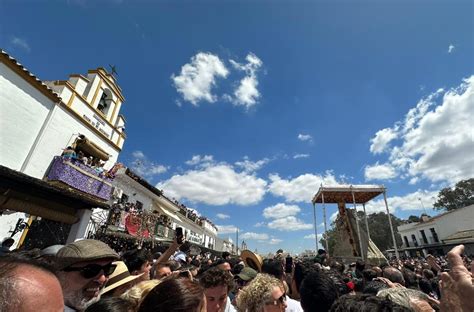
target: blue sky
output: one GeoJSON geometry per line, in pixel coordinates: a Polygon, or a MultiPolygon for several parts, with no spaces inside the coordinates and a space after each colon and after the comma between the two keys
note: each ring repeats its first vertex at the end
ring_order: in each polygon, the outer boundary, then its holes
{"type": "MultiPolygon", "coordinates": [[[[44,81],[66,79],[70,73],[86,73],[88,69],[113,64],[117,66],[118,80],[126,99],[121,112],[126,118],[127,140],[119,159],[170,195],[220,224],[224,236],[233,236],[237,226],[249,247],[263,253],[282,248],[296,253],[314,246],[312,223],[312,208],[310,201],[320,184],[384,184],[388,189],[389,203],[397,216],[420,215],[423,205],[430,211],[438,189],[474,175],[474,148],[472,124],[474,117],[474,7],[471,1],[295,1],[114,1],[71,0],[67,1],[0,1],[0,45],[44,81]]],[[[384,207],[379,199],[368,205],[369,211],[377,211],[384,207]]],[[[328,220],[336,208],[329,206],[328,220]]],[[[322,213],[318,210],[318,224],[322,223],[322,213]]]]}

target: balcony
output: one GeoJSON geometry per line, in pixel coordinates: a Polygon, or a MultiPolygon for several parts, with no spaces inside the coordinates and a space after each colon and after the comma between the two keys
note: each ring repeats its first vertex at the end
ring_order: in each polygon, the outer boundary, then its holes
{"type": "Polygon", "coordinates": [[[80,161],[72,159],[66,159],[60,156],[56,156],[53,160],[49,171],[47,175],[47,181],[55,183],[61,183],[92,196],[108,201],[110,198],[112,188],[111,179],[99,175],[97,171],[80,161]]]}

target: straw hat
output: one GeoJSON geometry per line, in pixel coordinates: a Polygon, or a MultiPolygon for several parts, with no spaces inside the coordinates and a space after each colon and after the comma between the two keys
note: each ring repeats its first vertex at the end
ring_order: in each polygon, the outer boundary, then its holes
{"type": "Polygon", "coordinates": [[[115,270],[110,276],[105,288],[102,290],[101,294],[107,293],[108,292],[114,289],[127,283],[135,280],[141,277],[144,273],[137,275],[131,275],[126,265],[123,261],[116,261],[112,263],[117,265],[117,266],[115,270]]]}
{"type": "Polygon", "coordinates": [[[261,272],[261,269],[263,261],[260,255],[256,254],[249,250],[243,250],[240,256],[246,265],[250,267],[259,272],[261,272]]]}

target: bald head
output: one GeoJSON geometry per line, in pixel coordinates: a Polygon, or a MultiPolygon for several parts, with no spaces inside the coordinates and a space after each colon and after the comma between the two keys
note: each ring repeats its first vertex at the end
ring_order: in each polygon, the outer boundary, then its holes
{"type": "Polygon", "coordinates": [[[383,277],[387,278],[388,279],[392,282],[402,284],[400,285],[405,285],[405,281],[403,275],[398,269],[391,267],[385,267],[383,271],[383,277]]]}
{"type": "Polygon", "coordinates": [[[22,261],[18,263],[12,263],[5,259],[0,259],[0,301],[3,305],[0,309],[3,312],[21,312],[25,311],[45,312],[49,311],[54,312],[60,312],[64,311],[64,302],[61,287],[58,280],[54,274],[41,266],[36,266],[34,262],[22,261]]]}

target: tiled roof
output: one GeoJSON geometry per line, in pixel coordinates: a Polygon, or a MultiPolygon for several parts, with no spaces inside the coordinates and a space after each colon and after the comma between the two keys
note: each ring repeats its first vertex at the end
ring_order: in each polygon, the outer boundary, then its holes
{"type": "Polygon", "coordinates": [[[31,82],[35,83],[37,87],[41,89],[48,94],[53,97],[53,99],[59,102],[62,100],[56,92],[45,84],[45,83],[33,74],[25,67],[14,58],[11,56],[5,51],[1,49],[0,50],[0,60],[4,60],[10,64],[6,64],[8,65],[12,65],[17,68],[19,72],[24,74],[25,76],[30,78],[31,82]]]}
{"type": "Polygon", "coordinates": [[[444,240],[448,240],[467,239],[474,239],[474,230],[463,230],[465,231],[460,231],[453,234],[444,239],[444,240]]]}

